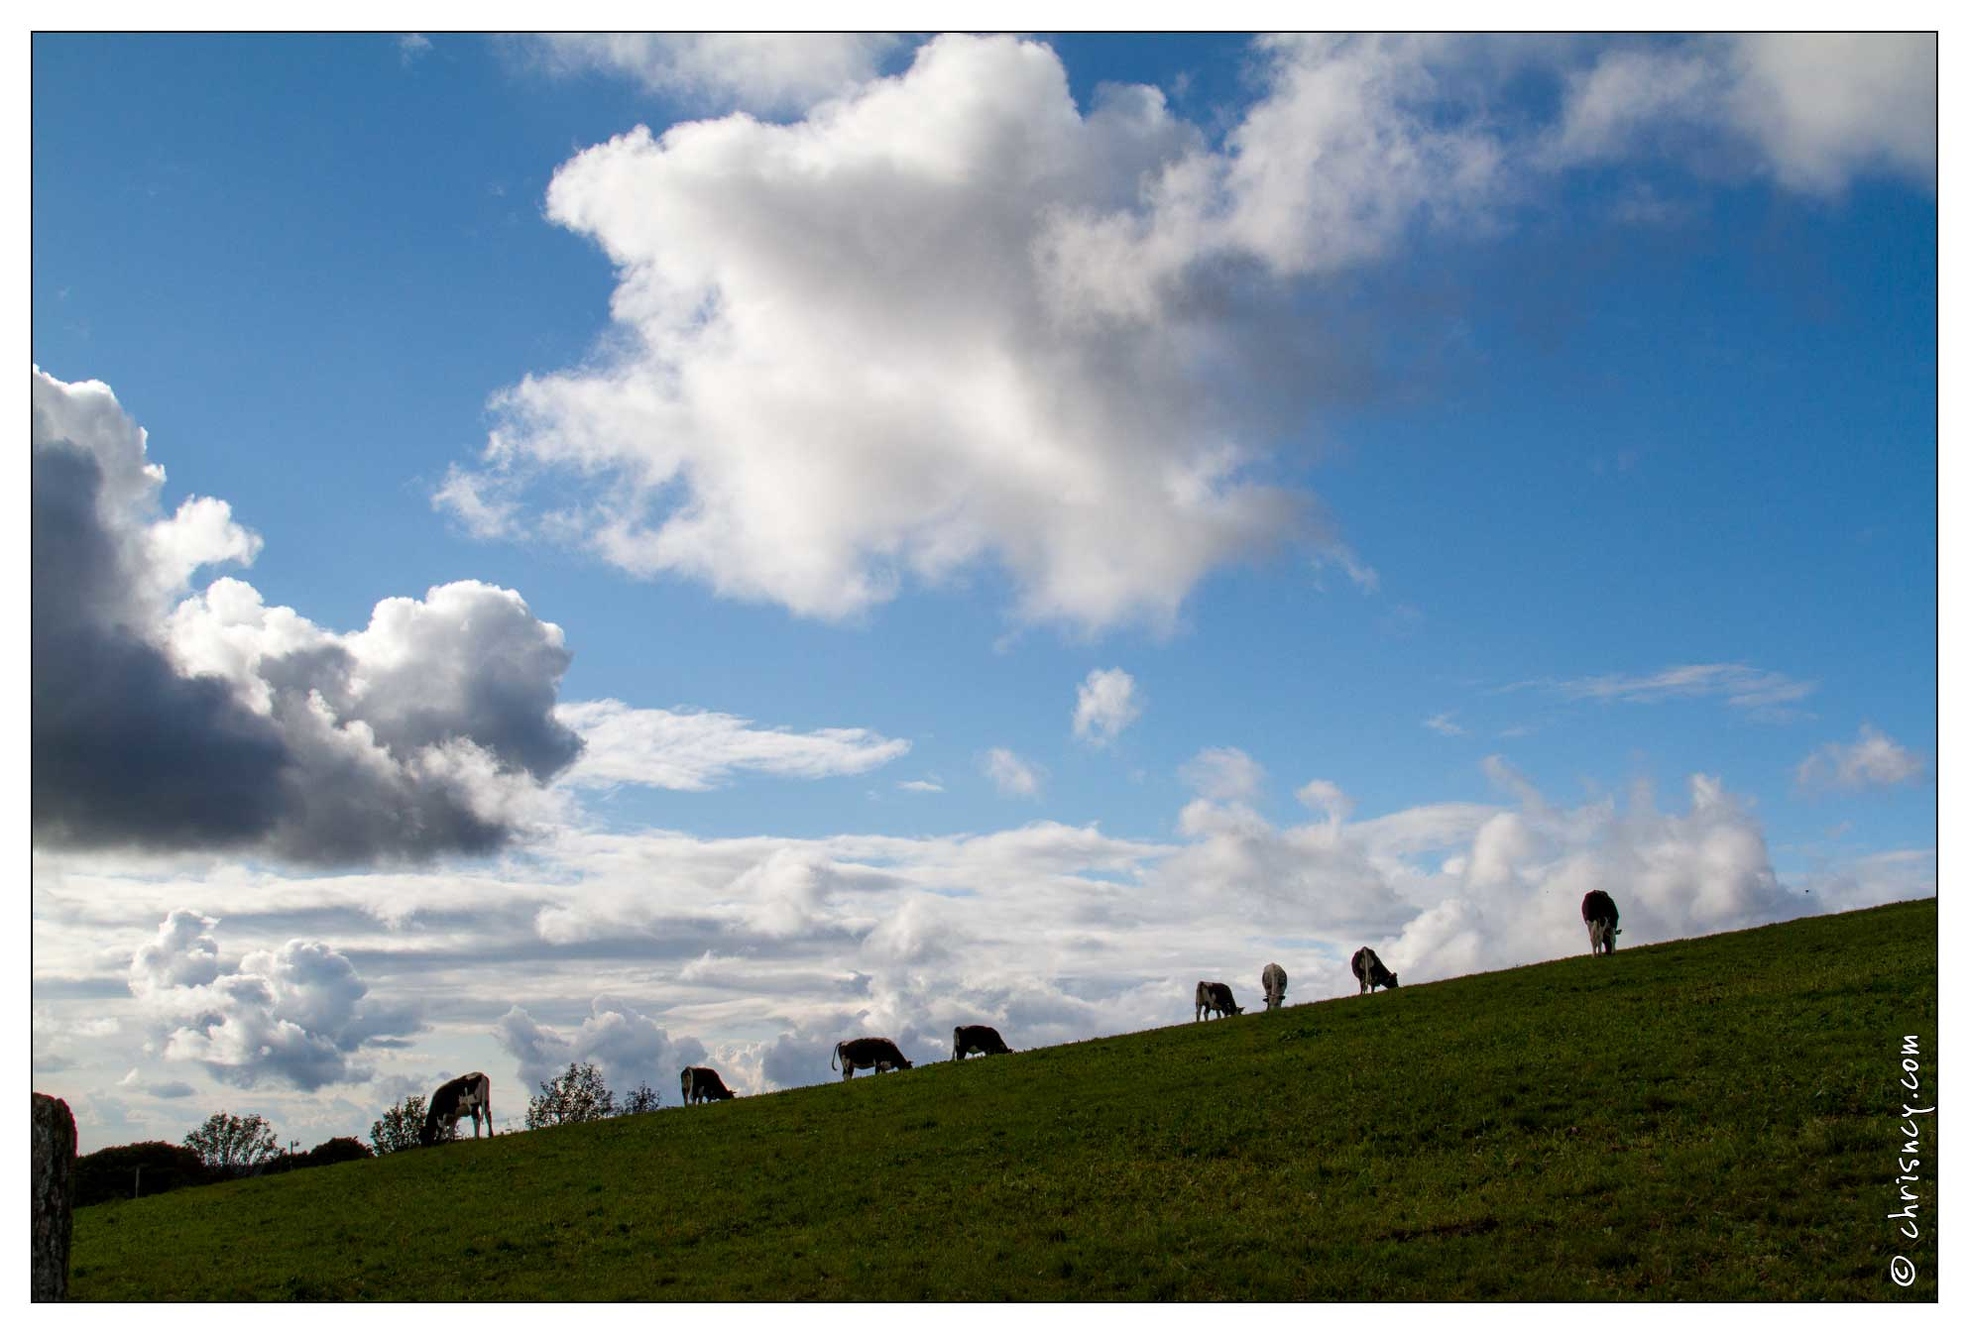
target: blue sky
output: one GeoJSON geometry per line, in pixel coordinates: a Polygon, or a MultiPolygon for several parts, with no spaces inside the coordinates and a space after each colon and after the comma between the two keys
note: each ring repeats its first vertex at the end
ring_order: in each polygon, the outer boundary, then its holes
{"type": "Polygon", "coordinates": [[[38,1082],[76,1103],[86,1146],[181,1132],[221,1102],[253,1103],[302,1135],[359,1132],[395,1098],[472,1067],[515,1090],[566,1057],[593,1056],[624,1086],[704,1055],[753,1091],[819,1077],[834,1038],[881,1030],[931,1052],[955,1022],[997,1022],[1016,1046],[1176,1021],[1198,975],[1247,986],[1276,957],[1304,1000],[1339,993],[1356,943],[1420,980],[1575,950],[1582,888],[1614,892],[1635,943],[1936,892],[1936,228],[1933,40],[1489,39],[1260,43],[1233,37],[553,42],[435,36],[37,38],[33,44],[35,462],[35,1052],[38,1082]],[[156,777],[192,815],[163,831],[141,781],[91,770],[102,736],[205,710],[156,777]],[[46,503],[73,500],[85,455],[105,479],[76,542],[118,553],[100,584],[42,539],[46,503]],[[129,635],[168,709],[73,689],[129,635]],[[242,814],[242,772],[213,737],[246,738],[283,795],[242,814]]]}

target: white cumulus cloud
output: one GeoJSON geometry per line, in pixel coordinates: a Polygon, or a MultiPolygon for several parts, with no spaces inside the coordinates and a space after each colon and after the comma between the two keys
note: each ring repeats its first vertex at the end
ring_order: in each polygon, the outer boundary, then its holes
{"type": "Polygon", "coordinates": [[[1105,746],[1141,716],[1142,709],[1133,678],[1121,668],[1091,670],[1077,689],[1077,700],[1073,720],[1073,734],[1098,746],[1105,746]]]}
{"type": "Polygon", "coordinates": [[[1890,787],[1920,780],[1928,771],[1924,760],[1869,724],[1863,724],[1855,741],[1849,744],[1827,743],[1808,756],[1795,771],[1796,781],[1801,788],[1855,790],[1890,787]]]}
{"type": "Polygon", "coordinates": [[[1204,749],[1183,765],[1179,772],[1184,781],[1205,800],[1216,802],[1250,802],[1262,790],[1265,770],[1243,750],[1233,747],[1204,749]]]}
{"type": "Polygon", "coordinates": [[[128,986],[158,1036],[164,1058],[196,1062],[219,1081],[248,1089],[269,1081],[308,1091],[330,1084],[366,1081],[371,1071],[350,1061],[363,1046],[421,1029],[421,1019],[406,1007],[383,1007],[368,998],[368,987],[345,956],[323,942],[293,939],[276,949],[250,952],[232,969],[223,968],[212,932],[217,920],[181,909],[168,915],[154,939],[133,953],[128,986]]]}
{"type": "Polygon", "coordinates": [[[1890,174],[1932,186],[1937,163],[1937,41],[1932,33],[1783,33],[1709,37],[1614,50],[1568,79],[1562,120],[1554,132],[1550,152],[1560,162],[1626,157],[1649,150],[1689,156],[1733,151],[1752,168],[1767,172],[1786,188],[1832,194],[1861,174],[1890,174]]]}
{"type": "Polygon", "coordinates": [[[706,1049],[694,1037],[673,1037],[648,1016],[619,1000],[600,996],[592,1002],[589,1015],[572,1031],[564,1032],[538,1022],[524,1009],[514,1005],[494,1026],[494,1034],[502,1048],[517,1061],[526,1097],[534,1096],[540,1084],[564,1072],[570,1064],[593,1062],[607,1086],[619,1096],[646,1082],[660,1094],[676,1089],[682,1067],[703,1063],[706,1049]]]}
{"type": "MultiPolygon", "coordinates": [[[[1398,36],[1264,38],[1253,47],[1251,102],[1218,127],[1185,121],[1152,86],[1108,86],[1078,105],[1057,54],[1038,42],[950,35],[922,44],[903,74],[873,79],[860,56],[826,67],[831,96],[788,125],[738,115],[626,132],[563,163],[547,195],[548,216],[598,244],[615,266],[614,333],[582,367],[529,376],[494,399],[497,425],[479,461],[451,469],[435,501],[477,533],[574,541],[637,577],[679,577],[816,618],[854,618],[915,583],[935,588],[982,564],[1008,573],[1021,619],[1093,631],[1133,622],[1168,631],[1203,577],[1286,544],[1371,591],[1377,582],[1278,453],[1313,409],[1367,392],[1377,377],[1364,341],[1326,324],[1317,292],[1300,284],[1383,262],[1425,228],[1495,228],[1555,192],[1567,165],[1658,151],[1652,126],[1688,125],[1698,146],[1730,140],[1790,188],[1820,190],[1872,167],[1907,172],[1932,159],[1933,42],[1826,38],[1622,42],[1398,36]],[[1557,111],[1522,117],[1492,115],[1506,82],[1529,71],[1547,81],[1557,111]]],[[[594,37],[568,47],[572,58],[688,83],[701,43],[594,37]]]]}
{"type": "Polygon", "coordinates": [[[1003,795],[1035,798],[1039,793],[1043,779],[1043,770],[1006,748],[991,748],[984,758],[982,771],[1003,795]]]}

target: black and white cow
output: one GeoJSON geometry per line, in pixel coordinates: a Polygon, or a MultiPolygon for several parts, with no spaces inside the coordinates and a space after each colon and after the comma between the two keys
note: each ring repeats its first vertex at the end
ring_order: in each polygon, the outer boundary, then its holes
{"type": "Polygon", "coordinates": [[[1221,1018],[1242,1014],[1243,1010],[1235,1004],[1233,994],[1227,984],[1216,982],[1198,981],[1195,995],[1196,1021],[1201,1021],[1213,1013],[1221,1018]]]}
{"type": "Polygon", "coordinates": [[[870,1069],[878,1073],[894,1070],[906,1070],[914,1068],[891,1040],[884,1038],[860,1038],[852,1040],[837,1042],[830,1068],[842,1070],[844,1080],[851,1079],[856,1069],[870,1069]]]}
{"type": "Polygon", "coordinates": [[[1266,965],[1261,977],[1266,1009],[1271,1010],[1282,1007],[1288,982],[1286,971],[1275,962],[1266,965]]]}
{"type": "Polygon", "coordinates": [[[1593,955],[1611,954],[1615,947],[1615,937],[1620,933],[1618,909],[1612,897],[1603,891],[1597,889],[1587,893],[1582,902],[1582,917],[1589,929],[1589,940],[1593,955]]]}
{"type": "Polygon", "coordinates": [[[1363,946],[1352,955],[1351,964],[1352,971],[1360,985],[1360,993],[1369,994],[1377,987],[1396,988],[1398,984],[1398,976],[1387,969],[1373,949],[1363,946]]]}
{"type": "Polygon", "coordinates": [[[962,1060],[969,1054],[974,1053],[987,1055],[1000,1054],[1009,1054],[1011,1050],[994,1028],[983,1025],[956,1026],[953,1035],[953,1060],[962,1060]]]}
{"type": "Polygon", "coordinates": [[[472,1119],[475,1140],[479,1135],[480,1120],[483,1115],[487,1136],[491,1137],[493,1129],[489,1100],[490,1079],[482,1072],[473,1072],[453,1079],[441,1085],[430,1098],[426,1118],[420,1134],[420,1142],[427,1147],[454,1133],[457,1122],[468,1113],[472,1119]]]}
{"type": "Polygon", "coordinates": [[[681,1071],[681,1086],[683,1102],[686,1106],[709,1100],[726,1100],[736,1097],[713,1068],[691,1066],[681,1071]]]}

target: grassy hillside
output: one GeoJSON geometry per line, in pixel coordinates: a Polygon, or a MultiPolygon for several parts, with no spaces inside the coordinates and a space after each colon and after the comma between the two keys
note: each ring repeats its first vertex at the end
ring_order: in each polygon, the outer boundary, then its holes
{"type": "Polygon", "coordinates": [[[1924,1161],[1923,1240],[1897,1247],[1890,1229],[1902,1034],[1920,1034],[1926,1080],[1936,1046],[1937,909],[1932,900],[1331,1001],[635,1118],[510,1136],[82,1210],[76,1215],[71,1292],[80,1299],[1211,1298],[1313,1299],[1934,1298],[1932,1160],[1924,1161]],[[1919,1263],[1920,1279],[1904,1293],[1885,1278],[1897,1248],[1919,1263]]]}

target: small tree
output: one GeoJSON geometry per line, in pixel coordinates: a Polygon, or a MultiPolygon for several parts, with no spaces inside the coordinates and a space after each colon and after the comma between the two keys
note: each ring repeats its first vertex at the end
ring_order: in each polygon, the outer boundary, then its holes
{"type": "Polygon", "coordinates": [[[645,1081],[629,1092],[617,1105],[616,1114],[620,1116],[636,1115],[657,1110],[661,1106],[659,1094],[645,1081]]]}
{"type": "Polygon", "coordinates": [[[222,1111],[212,1115],[205,1123],[185,1137],[184,1144],[198,1154],[202,1162],[216,1174],[227,1176],[244,1175],[279,1155],[278,1141],[270,1124],[259,1115],[235,1116],[222,1111]]]}
{"type": "Polygon", "coordinates": [[[526,1128],[530,1130],[561,1124],[599,1120],[613,1116],[616,1111],[614,1096],[604,1083],[598,1069],[592,1062],[572,1063],[563,1074],[540,1084],[540,1094],[530,1099],[526,1116],[526,1128]]]}
{"type": "MultiPolygon", "coordinates": [[[[422,1095],[410,1095],[384,1112],[382,1118],[371,1124],[370,1139],[378,1156],[394,1152],[419,1147],[421,1131],[427,1116],[426,1101],[422,1095]]],[[[451,1138],[440,1125],[440,1139],[451,1138]]]]}

